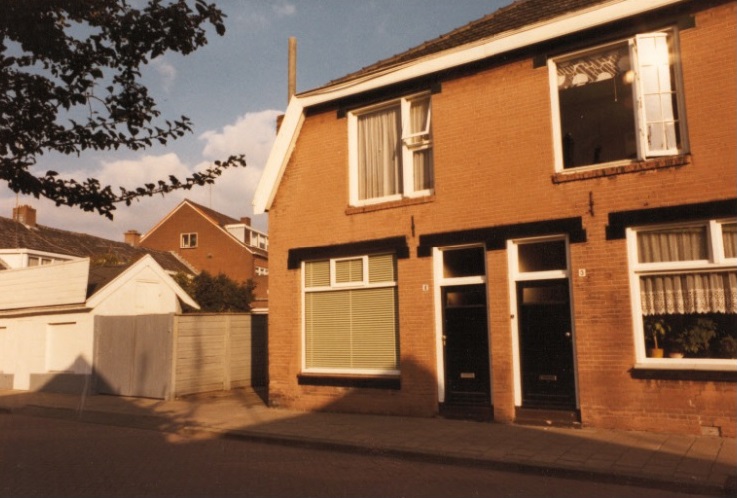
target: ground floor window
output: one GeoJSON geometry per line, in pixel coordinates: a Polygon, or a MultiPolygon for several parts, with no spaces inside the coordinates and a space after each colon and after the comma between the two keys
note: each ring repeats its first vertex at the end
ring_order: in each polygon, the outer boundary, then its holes
{"type": "Polygon", "coordinates": [[[698,223],[629,230],[628,235],[638,360],[654,364],[671,362],[692,364],[695,368],[704,367],[735,366],[733,359],[737,358],[737,223],[733,220],[711,220],[698,223]]]}
{"type": "Polygon", "coordinates": [[[399,348],[398,339],[396,259],[393,253],[303,262],[303,344],[303,371],[310,373],[330,373],[392,375],[398,374],[399,348]]]}

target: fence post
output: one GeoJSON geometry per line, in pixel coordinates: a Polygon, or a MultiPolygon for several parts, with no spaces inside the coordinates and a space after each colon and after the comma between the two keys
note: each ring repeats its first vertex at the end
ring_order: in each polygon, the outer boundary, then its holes
{"type": "Polygon", "coordinates": [[[224,352],[223,365],[224,369],[223,376],[223,389],[227,391],[231,390],[231,315],[226,313],[225,318],[224,343],[224,352]]]}
{"type": "Polygon", "coordinates": [[[177,372],[178,349],[179,341],[179,322],[181,315],[172,314],[171,317],[172,337],[171,342],[171,360],[170,364],[171,368],[170,377],[170,385],[166,397],[167,400],[172,400],[176,398],[177,392],[176,386],[177,378],[176,372],[177,372]]]}

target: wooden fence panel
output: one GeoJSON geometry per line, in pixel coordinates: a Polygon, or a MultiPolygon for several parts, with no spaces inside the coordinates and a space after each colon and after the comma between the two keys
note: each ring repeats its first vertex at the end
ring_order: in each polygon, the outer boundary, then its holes
{"type": "Polygon", "coordinates": [[[98,393],[157,398],[165,398],[170,390],[171,349],[172,345],[171,335],[172,315],[118,316],[99,316],[95,318],[95,389],[98,393]]]}
{"type": "Polygon", "coordinates": [[[251,386],[262,387],[267,385],[266,315],[236,314],[199,314],[96,317],[95,352],[96,391],[100,393],[170,399],[189,394],[251,386]]]}

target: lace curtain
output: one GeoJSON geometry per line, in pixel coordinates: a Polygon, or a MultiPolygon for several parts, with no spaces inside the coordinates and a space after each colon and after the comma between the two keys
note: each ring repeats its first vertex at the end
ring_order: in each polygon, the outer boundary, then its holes
{"type": "MultiPolygon", "coordinates": [[[[667,314],[716,313],[737,313],[737,271],[723,271],[719,272],[694,272],[664,275],[640,276],[642,312],[644,315],[667,314]]],[[[689,227],[653,232],[638,233],[638,260],[642,263],[657,263],[701,260],[708,259],[707,235],[705,227],[689,227]]],[[[735,249],[727,247],[727,230],[725,230],[725,253],[728,254],[735,249]]]]}
{"type": "Polygon", "coordinates": [[[717,313],[737,313],[737,272],[716,272],[714,273],[697,273],[674,275],[642,276],[640,280],[641,284],[642,315],[671,314],[717,313]]]}

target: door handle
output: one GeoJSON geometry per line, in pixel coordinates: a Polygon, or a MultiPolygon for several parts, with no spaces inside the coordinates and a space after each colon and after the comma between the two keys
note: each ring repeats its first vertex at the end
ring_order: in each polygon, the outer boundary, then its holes
{"type": "Polygon", "coordinates": [[[445,348],[446,345],[446,335],[442,335],[442,343],[445,348]]]}
{"type": "Polygon", "coordinates": [[[566,331],[564,335],[565,335],[566,338],[571,338],[572,335],[570,331],[566,331]]]}

